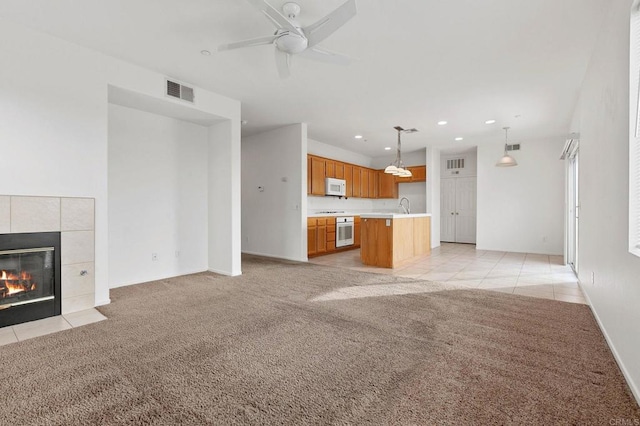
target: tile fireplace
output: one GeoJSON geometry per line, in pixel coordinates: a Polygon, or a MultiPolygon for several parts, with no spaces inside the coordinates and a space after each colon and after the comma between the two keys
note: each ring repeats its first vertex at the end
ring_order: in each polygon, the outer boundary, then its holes
{"type": "Polygon", "coordinates": [[[6,234],[0,235],[0,327],[17,324],[61,314],[61,265],[60,232],[44,232],[42,233],[28,233],[6,234]]]}

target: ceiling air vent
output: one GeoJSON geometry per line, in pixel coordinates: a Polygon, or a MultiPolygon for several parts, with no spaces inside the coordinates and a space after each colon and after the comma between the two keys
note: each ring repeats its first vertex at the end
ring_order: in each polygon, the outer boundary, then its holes
{"type": "Polygon", "coordinates": [[[184,100],[193,103],[194,101],[194,92],[193,88],[185,86],[175,82],[167,80],[167,89],[166,94],[169,96],[184,100]]]}
{"type": "Polygon", "coordinates": [[[507,151],[516,151],[520,150],[520,144],[513,144],[511,145],[507,145],[507,151]]]}
{"type": "Polygon", "coordinates": [[[458,158],[460,159],[448,159],[446,165],[447,170],[458,169],[462,169],[466,166],[464,164],[466,159],[462,158],[458,158]]]}

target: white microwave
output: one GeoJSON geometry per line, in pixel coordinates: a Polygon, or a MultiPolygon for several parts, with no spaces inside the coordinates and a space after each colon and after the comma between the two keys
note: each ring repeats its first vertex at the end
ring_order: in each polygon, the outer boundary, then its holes
{"type": "Polygon", "coordinates": [[[326,178],[325,181],[325,195],[336,196],[346,196],[346,182],[344,179],[326,178]]]}

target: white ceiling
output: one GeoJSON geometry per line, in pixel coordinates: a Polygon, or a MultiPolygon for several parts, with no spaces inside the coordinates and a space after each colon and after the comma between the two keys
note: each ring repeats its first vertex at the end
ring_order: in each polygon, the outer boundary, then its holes
{"type": "MultiPolygon", "coordinates": [[[[0,16],[67,40],[152,69],[180,80],[242,101],[243,135],[298,122],[308,122],[310,138],[374,157],[390,154],[383,147],[396,145],[395,125],[419,128],[419,133],[403,135],[403,151],[412,151],[429,145],[462,148],[505,138],[502,126],[511,126],[509,140],[521,142],[554,136],[561,142],[570,130],[570,119],[596,36],[611,0],[358,0],[358,15],[320,45],[355,58],[351,65],[344,67],[295,58],[290,79],[279,80],[275,66],[272,46],[261,46],[217,53],[217,45],[272,34],[274,27],[245,0],[1,0],[0,16]],[[448,120],[447,126],[437,126],[438,120],[448,120]],[[498,120],[494,125],[483,124],[488,119],[498,120]],[[363,134],[366,140],[354,140],[356,134],[363,134]],[[211,56],[201,55],[203,49],[213,52],[211,56]],[[460,143],[452,140],[458,136],[465,137],[460,143]]],[[[338,7],[343,0],[297,0],[302,9],[299,21],[304,27],[338,7]]],[[[278,9],[286,0],[269,0],[278,9]]]]}

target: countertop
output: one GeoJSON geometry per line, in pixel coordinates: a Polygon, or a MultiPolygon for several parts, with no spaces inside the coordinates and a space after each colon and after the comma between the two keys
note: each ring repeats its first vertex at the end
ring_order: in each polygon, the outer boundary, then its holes
{"type": "Polygon", "coordinates": [[[364,219],[368,218],[391,219],[402,219],[407,218],[426,217],[430,217],[432,214],[422,213],[409,214],[395,213],[364,213],[359,216],[364,219]]]}
{"type": "Polygon", "coordinates": [[[359,216],[362,218],[401,218],[420,217],[431,216],[431,214],[422,213],[412,214],[406,214],[390,212],[368,212],[366,213],[362,212],[344,211],[333,213],[311,213],[306,216],[310,218],[319,217],[334,217],[355,216],[359,216]]]}

